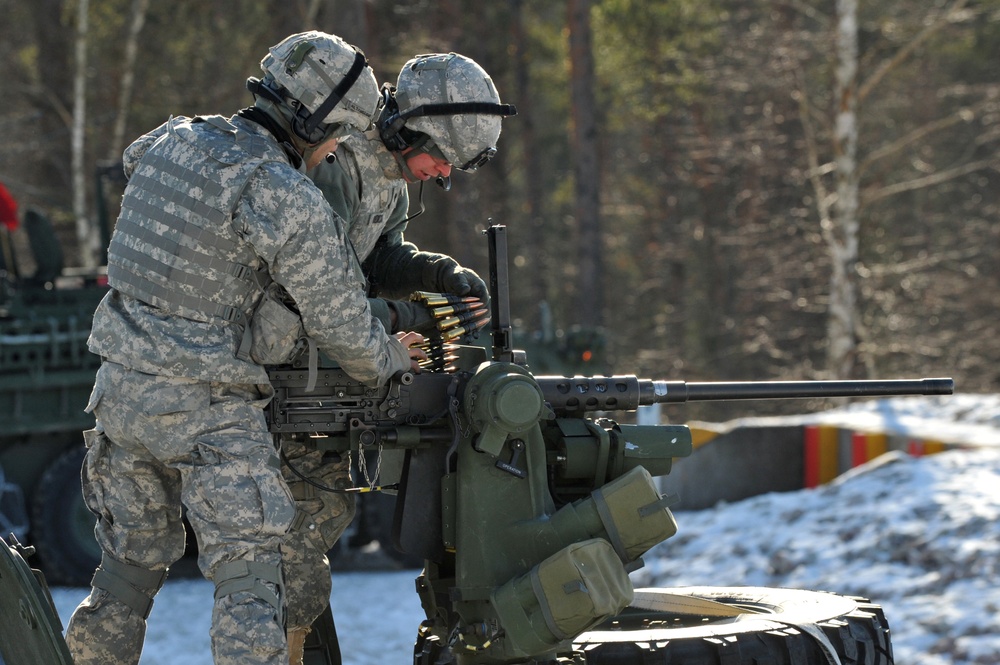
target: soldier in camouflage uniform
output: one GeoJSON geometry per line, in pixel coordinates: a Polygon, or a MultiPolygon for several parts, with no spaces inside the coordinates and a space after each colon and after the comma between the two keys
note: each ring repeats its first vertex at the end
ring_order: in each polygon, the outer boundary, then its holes
{"type": "MultiPolygon", "coordinates": [[[[342,135],[335,158],[321,160],[309,173],[346,225],[349,238],[364,266],[371,292],[370,307],[388,329],[428,332],[434,321],[423,304],[391,298],[404,298],[416,289],[489,299],[485,281],[449,256],[422,251],[404,239],[409,201],[406,183],[449,178],[452,167],[472,172],[494,156],[503,116],[515,114],[513,107],[502,103],[490,77],[474,60],[452,53],[417,56],[402,68],[395,87],[383,86],[383,104],[375,127],[367,131],[351,128],[342,135]]],[[[349,487],[349,460],[315,450],[306,438],[284,437],[281,446],[288,463],[282,468],[296,501],[297,517],[282,549],[289,603],[289,642],[292,665],[301,664],[301,647],[310,626],[330,602],[331,580],[326,555],[355,515],[354,497],[350,494],[325,492],[301,480],[287,465],[329,487],[349,487]]]]}
{"type": "Polygon", "coordinates": [[[231,117],[175,118],[131,144],[123,156],[129,182],[109,251],[108,279],[112,288],[95,313],[89,349],[104,358],[87,410],[96,414],[97,428],[84,434],[88,449],[83,470],[84,499],[97,517],[96,536],[104,554],[88,595],[71,617],[65,637],[77,665],[136,664],[140,658],[148,613],[170,565],[182,556],[185,546],[182,505],[199,542],[199,568],[216,586],[211,633],[214,662],[218,665],[276,664],[288,662],[280,544],[295,516],[294,502],[282,477],[263,411],[272,394],[251,333],[263,292],[274,282],[294,298],[305,333],[358,380],[374,386],[413,366],[415,334],[391,337],[373,316],[364,292],[363,278],[344,225],[304,172],[330,150],[341,131],[366,129],[380,99],[377,84],[363,54],[334,36],[313,32],[292,36],[271,49],[262,64],[277,94],[231,117]]]}

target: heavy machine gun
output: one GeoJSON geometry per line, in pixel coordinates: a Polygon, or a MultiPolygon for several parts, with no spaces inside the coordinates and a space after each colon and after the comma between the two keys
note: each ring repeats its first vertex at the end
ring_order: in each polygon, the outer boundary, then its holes
{"type": "MultiPolygon", "coordinates": [[[[649,404],[703,400],[927,394],[951,394],[952,380],[704,383],[641,380],[633,376],[589,377],[532,376],[521,353],[512,347],[507,287],[505,227],[490,227],[493,354],[479,346],[448,347],[449,371],[401,374],[377,389],[360,384],[330,362],[314,371],[294,366],[272,368],[269,373],[276,392],[267,417],[275,436],[307,435],[320,450],[376,459],[376,471],[358,491],[396,491],[395,545],[425,561],[415,585],[426,617],[416,632],[413,665],[606,665],[628,663],[687,665],[777,663],[788,665],[851,662],[893,665],[888,624],[880,607],[864,599],[808,590],[731,587],[633,589],[628,573],[641,565],[644,553],[678,531],[668,496],[661,496],[652,477],[670,473],[673,459],[692,453],[691,432],[683,425],[642,426],[616,423],[604,415],[649,404]]],[[[0,551],[0,661],[69,664],[70,658],[43,576],[24,562],[31,551],[12,538],[0,551]]],[[[329,607],[306,642],[305,665],[338,665],[341,661],[329,607]]]]}
{"type": "Polygon", "coordinates": [[[492,355],[483,346],[450,346],[450,372],[403,373],[376,389],[359,383],[335,366],[322,366],[312,378],[305,367],[274,367],[269,374],[276,393],[267,416],[274,435],[308,434],[319,449],[351,455],[355,460],[375,454],[382,472],[358,491],[381,489],[397,492],[394,528],[395,546],[425,561],[416,588],[427,618],[418,629],[414,665],[436,664],[598,662],[572,646],[580,634],[603,622],[618,622],[634,601],[628,572],[642,565],[642,554],[677,531],[669,497],[661,496],[652,477],[669,474],[673,459],[692,453],[691,432],[683,425],[643,426],[613,422],[604,414],[660,403],[708,400],[952,394],[952,379],[706,383],[644,380],[633,376],[583,377],[532,376],[523,354],[512,347],[505,226],[492,226],[487,232],[490,244],[492,355]]]}

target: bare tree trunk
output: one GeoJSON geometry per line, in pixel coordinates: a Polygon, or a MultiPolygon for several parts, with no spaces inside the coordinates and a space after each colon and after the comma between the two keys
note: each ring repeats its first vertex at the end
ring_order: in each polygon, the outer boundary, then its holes
{"type": "MultiPolygon", "coordinates": [[[[515,49],[514,68],[516,103],[519,113],[517,120],[521,139],[522,160],[525,176],[525,199],[520,204],[520,227],[526,231],[523,245],[526,249],[528,272],[534,276],[528,283],[528,300],[541,306],[550,296],[548,287],[549,273],[545,260],[547,249],[544,236],[545,226],[542,219],[544,193],[542,184],[544,180],[537,151],[537,137],[533,120],[531,85],[529,69],[531,56],[528,50],[528,38],[524,30],[524,0],[510,0],[512,20],[511,25],[511,40],[515,49]]],[[[534,322],[534,312],[524,312],[534,327],[540,327],[543,321],[534,322]]]]}
{"type": "Polygon", "coordinates": [[[731,307],[728,301],[729,285],[728,270],[720,242],[722,227],[727,217],[725,189],[718,179],[718,166],[714,161],[709,147],[718,141],[707,118],[707,110],[702,103],[693,103],[689,109],[699,148],[691,151],[694,177],[692,181],[697,190],[700,203],[700,215],[690,223],[690,232],[684,235],[688,256],[684,297],[685,316],[684,343],[685,365],[697,372],[704,372],[716,367],[724,367],[727,372],[733,369],[722,364],[725,346],[725,318],[731,307]]]}
{"type": "Polygon", "coordinates": [[[37,58],[38,76],[37,85],[27,89],[33,105],[39,111],[35,134],[41,141],[32,160],[24,165],[25,171],[31,174],[31,179],[53,186],[52,205],[69,206],[71,200],[72,182],[69,164],[65,158],[68,145],[68,132],[72,123],[71,110],[72,75],[70,65],[73,45],[71,21],[62,20],[64,0],[38,0],[32,3],[31,17],[34,42],[45,57],[37,58]]]}
{"type": "Polygon", "coordinates": [[[86,194],[87,179],[84,172],[85,144],[87,50],[89,0],[78,0],[77,24],[75,44],[75,64],[73,114],[71,138],[71,153],[73,192],[73,210],[76,221],[77,237],[80,245],[81,265],[88,268],[96,267],[101,249],[99,235],[91,224],[86,212],[87,199],[86,194]]]}
{"type": "Polygon", "coordinates": [[[117,113],[106,158],[109,162],[121,159],[121,153],[124,148],[125,134],[135,79],[135,65],[138,48],[138,42],[144,23],[150,0],[133,0],[131,18],[125,42],[123,69],[117,113]]]}
{"type": "Polygon", "coordinates": [[[129,107],[132,103],[132,91],[135,87],[135,57],[139,50],[139,36],[146,21],[146,12],[149,8],[149,0],[132,0],[132,19],[129,23],[128,31],[125,35],[125,56],[122,65],[122,74],[121,91],[118,96],[118,113],[115,117],[115,125],[111,133],[111,141],[108,145],[108,152],[106,159],[111,162],[121,159],[121,153],[125,146],[125,129],[128,125],[128,113],[129,107]]]}
{"type": "MultiPolygon", "coordinates": [[[[871,358],[864,358],[859,352],[862,335],[858,299],[858,276],[860,217],[860,172],[862,168],[857,159],[858,132],[857,107],[887,75],[939,30],[957,17],[968,0],[956,0],[892,57],[887,59],[859,88],[857,0],[838,0],[836,89],[837,111],[834,129],[833,145],[835,161],[836,195],[827,215],[821,202],[820,209],[823,235],[829,249],[832,265],[828,327],[828,371],[836,378],[847,378],[871,371],[871,358]]],[[[896,193],[939,183],[989,166],[989,162],[981,160],[923,178],[883,188],[868,196],[868,202],[896,193]]],[[[817,187],[817,194],[822,202],[824,191],[817,187]]],[[[883,155],[876,151],[869,159],[875,159],[883,155]]],[[[889,153],[893,148],[888,147],[883,151],[889,153]]]]}
{"type": "Polygon", "coordinates": [[[853,376],[858,366],[858,349],[857,272],[859,223],[858,218],[857,127],[857,70],[858,66],[857,25],[857,0],[837,0],[838,17],[836,47],[837,55],[836,80],[836,98],[838,105],[834,131],[834,150],[837,194],[832,216],[822,229],[831,255],[832,269],[830,289],[828,328],[828,369],[835,378],[847,378],[853,376]]]}
{"type": "Polygon", "coordinates": [[[572,146],[575,164],[576,216],[579,232],[577,296],[577,317],[580,324],[588,326],[600,326],[603,322],[603,248],[600,225],[600,187],[596,109],[594,94],[594,65],[591,40],[590,14],[591,0],[567,0],[567,17],[569,40],[572,135],[572,146]]]}

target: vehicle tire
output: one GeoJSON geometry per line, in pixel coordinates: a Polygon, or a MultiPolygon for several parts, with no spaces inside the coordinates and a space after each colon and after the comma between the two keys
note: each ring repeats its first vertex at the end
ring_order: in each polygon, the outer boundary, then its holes
{"type": "Polygon", "coordinates": [[[81,468],[86,449],[81,445],[74,445],[57,457],[42,474],[33,496],[30,544],[36,547],[41,566],[49,583],[55,586],[88,587],[99,562],[102,553],[94,535],[95,517],[88,509],[82,495],[81,484],[81,468]]]}
{"type": "Polygon", "coordinates": [[[652,599],[644,604],[655,608],[657,600],[670,601],[672,596],[709,599],[749,611],[736,618],[719,618],[696,612],[689,614],[630,607],[616,617],[581,635],[573,641],[574,654],[582,654],[587,665],[677,664],[690,665],[754,665],[758,663],[777,665],[827,665],[838,661],[844,665],[891,665],[893,661],[888,624],[881,608],[865,599],[817,591],[755,587],[684,587],[669,589],[638,589],[635,596],[652,599]],[[832,648],[837,660],[825,654],[832,648]]]}

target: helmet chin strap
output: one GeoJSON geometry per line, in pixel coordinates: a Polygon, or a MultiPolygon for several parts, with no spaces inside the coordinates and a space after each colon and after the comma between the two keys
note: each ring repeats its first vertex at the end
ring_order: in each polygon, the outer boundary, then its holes
{"type": "Polygon", "coordinates": [[[397,163],[404,177],[407,182],[422,182],[409,168],[404,157],[400,152],[394,151],[390,151],[390,152],[397,163]]]}
{"type": "MultiPolygon", "coordinates": [[[[325,139],[321,143],[313,145],[307,144],[302,149],[302,157],[304,163],[309,164],[314,158],[318,149],[326,143],[325,139]]],[[[323,159],[327,156],[324,154],[323,159]]],[[[318,161],[322,161],[321,157],[318,161]]]]}
{"type": "MultiPolygon", "coordinates": [[[[404,175],[405,179],[409,182],[424,182],[419,178],[409,169],[406,157],[401,150],[390,150],[390,153],[394,156],[404,175]]],[[[429,153],[428,145],[429,141],[429,137],[424,135],[420,141],[414,145],[410,146],[410,150],[407,155],[418,152],[429,153]]],[[[442,176],[440,175],[434,178],[435,183],[445,192],[450,191],[451,187],[451,181],[450,176],[442,176]]]]}

